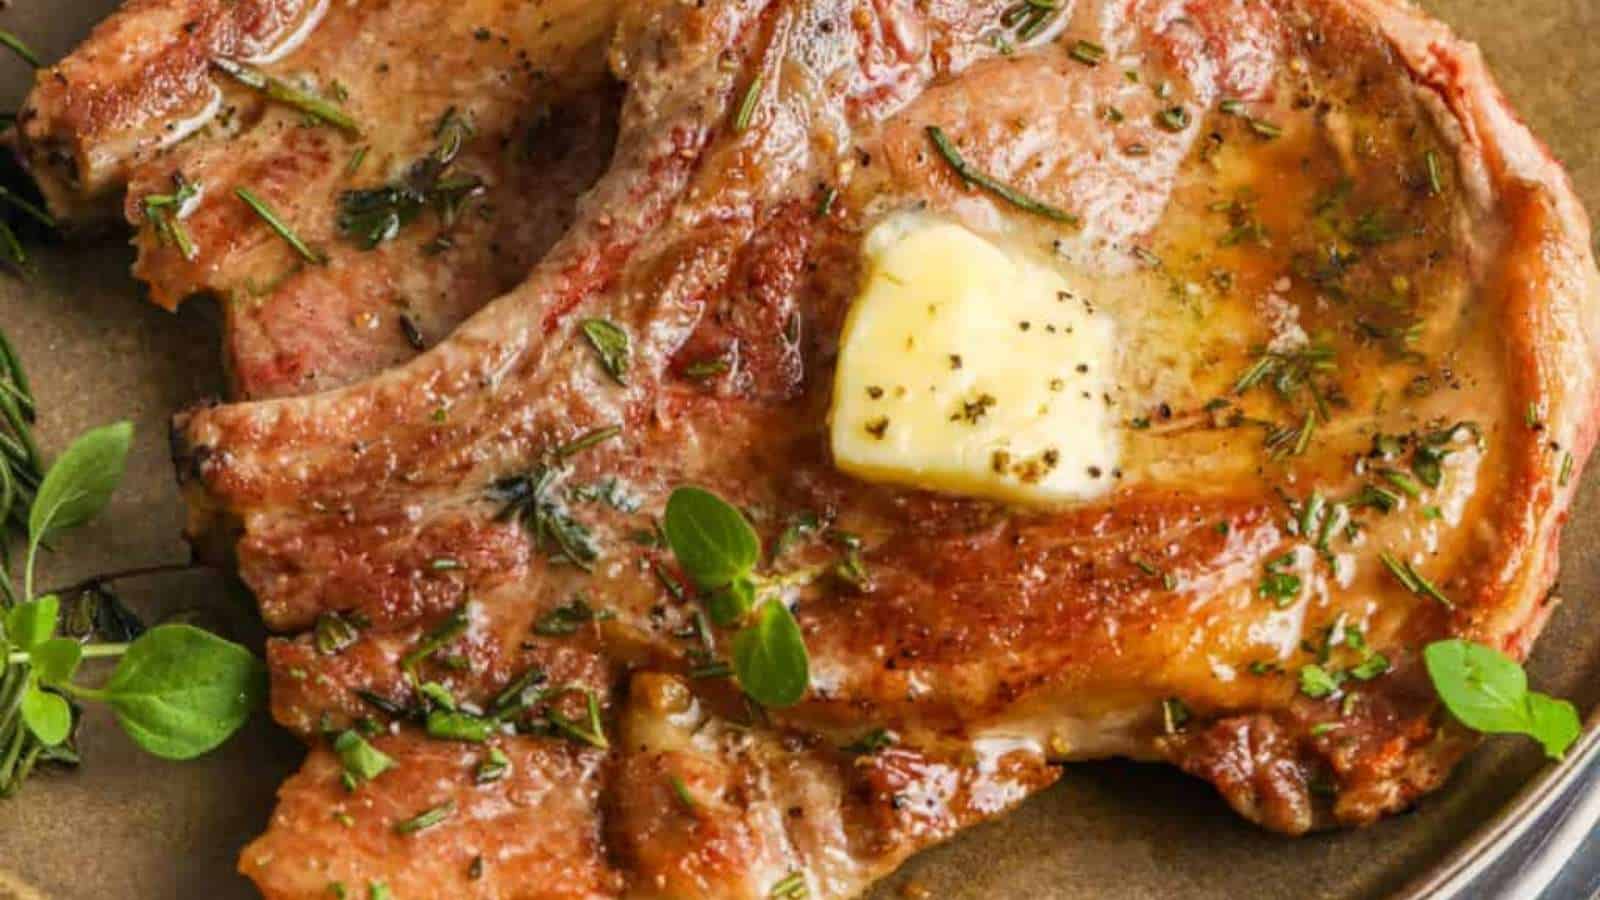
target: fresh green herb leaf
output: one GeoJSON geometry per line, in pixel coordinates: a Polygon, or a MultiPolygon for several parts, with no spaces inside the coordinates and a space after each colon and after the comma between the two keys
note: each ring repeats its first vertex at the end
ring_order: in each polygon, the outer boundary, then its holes
{"type": "Polygon", "coordinates": [[[928,126],[926,132],[936,150],[964,183],[981,188],[999,198],[1021,209],[1067,225],[1076,225],[1080,221],[1077,216],[1033,198],[972,167],[962,156],[954,144],[938,126],[928,126]]]}
{"type": "Polygon", "coordinates": [[[358,782],[370,781],[396,765],[394,760],[374,747],[354,730],[347,730],[340,734],[333,743],[333,749],[339,758],[345,772],[358,782]]]}
{"type": "Polygon", "coordinates": [[[20,704],[20,711],[22,719],[37,740],[46,747],[60,745],[70,733],[72,724],[71,708],[66,699],[55,693],[45,690],[31,681],[24,689],[20,704]]]}
{"type": "Polygon", "coordinates": [[[309,246],[287,225],[267,203],[247,188],[241,186],[235,189],[234,194],[253,211],[301,257],[308,262],[319,265],[326,263],[328,258],[309,246]]]}
{"type": "Polygon", "coordinates": [[[696,811],[698,805],[681,777],[675,774],[669,774],[667,781],[678,801],[687,811],[692,812],[696,811]]]}
{"type": "Polygon", "coordinates": [[[1326,698],[1338,691],[1343,674],[1330,671],[1317,664],[1310,664],[1300,669],[1299,680],[1301,694],[1314,699],[1326,698]]]}
{"type": "Polygon", "coordinates": [[[735,132],[743,132],[749,127],[756,107],[760,99],[763,83],[761,76],[757,75],[751,81],[742,99],[737,111],[733,126],[735,132]]]}
{"type": "Polygon", "coordinates": [[[582,625],[612,618],[613,614],[608,611],[595,611],[580,594],[568,603],[552,610],[539,619],[534,628],[535,633],[544,636],[566,636],[576,633],[582,625]]]}
{"type": "Polygon", "coordinates": [[[215,67],[244,85],[261,93],[272,100],[290,106],[313,118],[326,123],[352,136],[359,136],[360,129],[356,122],[331,102],[289,84],[250,66],[225,58],[217,58],[212,61],[215,67]]]}
{"type": "Polygon", "coordinates": [[[398,834],[407,835],[416,833],[438,825],[454,815],[455,809],[454,801],[447,801],[430,808],[410,818],[395,824],[393,830],[398,834]]]}
{"type": "Polygon", "coordinates": [[[355,643],[359,636],[359,631],[351,621],[339,612],[331,611],[319,615],[314,628],[314,642],[318,652],[324,655],[335,655],[355,643]]]}
{"type": "Polygon", "coordinates": [[[572,739],[599,749],[608,749],[610,745],[605,735],[600,713],[599,701],[595,693],[587,688],[570,687],[560,693],[564,695],[578,694],[584,697],[585,719],[580,721],[569,718],[553,707],[546,711],[546,718],[555,729],[572,739]]]}
{"type": "Polygon", "coordinates": [[[143,749],[167,759],[189,759],[215,748],[240,728],[265,695],[266,671],[261,662],[243,647],[188,625],[174,624],[155,627],[131,644],[104,688],[97,690],[75,689],[87,697],[105,700],[112,708],[120,725],[143,749]]]}
{"type": "Polygon", "coordinates": [[[508,756],[497,747],[491,747],[485,759],[479,763],[475,770],[474,778],[477,784],[486,784],[501,780],[511,771],[511,762],[508,756]]]}
{"type": "Polygon", "coordinates": [[[1548,756],[1559,760],[1581,731],[1576,712],[1570,703],[1528,690],[1526,675],[1521,666],[1509,657],[1490,647],[1460,639],[1450,639],[1429,644],[1424,650],[1424,662],[1435,689],[1443,702],[1458,721],[1476,731],[1495,734],[1523,734],[1539,740],[1548,756]]]}
{"type": "Polygon", "coordinates": [[[447,709],[434,709],[428,713],[426,721],[426,731],[429,736],[436,739],[474,743],[481,743],[487,740],[497,727],[495,720],[447,709]]]}
{"type": "Polygon", "coordinates": [[[801,700],[809,684],[809,660],[802,633],[793,615],[781,600],[775,599],[765,603],[756,611],[754,623],[734,636],[732,644],[734,667],[742,689],[753,698],[765,706],[779,708],[793,705],[801,700]]]}
{"type": "Polygon", "coordinates": [[[791,872],[778,882],[774,884],[769,894],[769,900],[804,900],[808,895],[808,887],[803,874],[799,872],[791,872]]]}
{"type": "Polygon", "coordinates": [[[1103,62],[1107,54],[1106,49],[1101,45],[1085,40],[1079,40],[1074,43],[1068,52],[1069,57],[1084,65],[1092,67],[1097,66],[1103,62]]]}
{"type": "Polygon", "coordinates": [[[61,685],[70,681],[76,672],[83,657],[84,649],[79,641],[68,638],[53,638],[32,647],[29,653],[29,659],[39,681],[46,685],[61,685]]]}
{"type": "Polygon", "coordinates": [[[752,571],[760,556],[760,542],[754,530],[738,510],[714,494],[701,488],[688,486],[675,489],[667,501],[662,527],[669,545],[682,568],[699,587],[709,590],[724,587],[752,571]]]}
{"type": "Polygon", "coordinates": [[[592,318],[583,320],[580,326],[583,334],[598,355],[604,369],[618,384],[626,385],[630,362],[630,341],[628,333],[619,326],[606,319],[592,318]]]}
{"type": "Polygon", "coordinates": [[[401,666],[405,671],[414,671],[418,665],[432,656],[449,643],[464,634],[470,625],[470,602],[456,608],[438,625],[425,635],[417,647],[402,657],[401,666]]]}
{"type": "Polygon", "coordinates": [[[5,635],[10,644],[23,651],[29,651],[50,639],[56,630],[59,617],[59,598],[54,595],[47,595],[34,600],[20,603],[5,613],[5,635]]]}
{"type": "Polygon", "coordinates": [[[123,422],[87,432],[76,440],[51,467],[39,489],[29,517],[29,530],[32,538],[36,543],[51,534],[81,526],[98,514],[108,502],[123,474],[132,434],[132,424],[123,422]]]}

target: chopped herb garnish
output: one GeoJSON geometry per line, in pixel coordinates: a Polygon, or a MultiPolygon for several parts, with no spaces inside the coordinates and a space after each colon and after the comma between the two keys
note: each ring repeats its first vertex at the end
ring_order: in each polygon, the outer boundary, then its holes
{"type": "Polygon", "coordinates": [[[584,624],[612,619],[613,615],[610,611],[595,611],[580,594],[567,604],[554,609],[540,618],[534,627],[535,633],[544,636],[565,636],[573,634],[584,624]]]}
{"type": "Polygon", "coordinates": [[[1444,189],[1442,172],[1438,153],[1430,149],[1424,153],[1424,164],[1430,195],[1437,196],[1442,194],[1444,189]]]}
{"type": "Polygon", "coordinates": [[[260,92],[270,99],[292,107],[315,119],[322,121],[353,136],[359,135],[360,130],[355,121],[329,101],[294,87],[253,67],[226,58],[217,58],[212,61],[214,66],[246,86],[260,92]]]}
{"type": "Polygon", "coordinates": [[[580,326],[583,334],[598,355],[604,369],[619,384],[626,385],[630,361],[630,341],[628,333],[619,326],[606,319],[592,318],[583,320],[580,326]]]}
{"type": "Polygon", "coordinates": [[[555,496],[554,486],[564,473],[553,465],[540,465],[527,475],[502,479],[491,487],[488,496],[505,504],[500,514],[501,520],[518,519],[527,527],[535,545],[554,557],[565,560],[588,572],[599,557],[599,552],[588,529],[575,520],[555,496]]]}
{"type": "Polygon", "coordinates": [[[1264,575],[1258,586],[1257,591],[1259,595],[1274,600],[1277,607],[1281,609],[1293,604],[1298,597],[1302,587],[1302,580],[1298,575],[1284,570],[1295,562],[1292,552],[1267,562],[1264,567],[1264,575]]]}
{"type": "Polygon", "coordinates": [[[1271,140],[1278,138],[1283,134],[1283,129],[1278,125],[1268,120],[1257,118],[1250,118],[1248,122],[1250,128],[1255,134],[1264,139],[1271,140]]]}
{"type": "Polygon", "coordinates": [[[357,640],[359,632],[351,621],[335,610],[318,615],[314,631],[314,639],[318,652],[324,655],[331,655],[339,653],[357,640]]]}
{"type": "Polygon", "coordinates": [[[755,109],[759,102],[763,85],[763,78],[758,74],[751,81],[739,105],[733,125],[735,132],[743,132],[748,128],[753,116],[755,109]]]}
{"type": "Polygon", "coordinates": [[[501,780],[508,774],[511,768],[511,762],[508,756],[497,747],[491,747],[486,757],[476,767],[474,776],[476,784],[486,784],[501,780]]]}
{"type": "Polygon", "coordinates": [[[1560,467],[1558,479],[1558,486],[1565,487],[1569,482],[1573,472],[1574,466],[1574,456],[1569,452],[1564,452],[1560,467]]]}
{"type": "Polygon", "coordinates": [[[241,186],[235,189],[235,195],[251,209],[299,255],[308,262],[315,264],[323,264],[327,261],[325,256],[309,247],[276,213],[268,204],[247,188],[241,186]]]}
{"type": "Polygon", "coordinates": [[[594,447],[621,434],[623,428],[619,425],[611,425],[590,430],[571,441],[556,448],[553,455],[563,459],[570,457],[594,447]]]}
{"type": "Polygon", "coordinates": [[[348,730],[338,735],[333,744],[333,748],[340,760],[345,774],[356,783],[372,780],[395,765],[393,759],[375,748],[354,730],[348,730]]]}
{"type": "Polygon", "coordinates": [[[1181,699],[1175,697],[1162,700],[1163,726],[1166,734],[1171,735],[1181,732],[1192,717],[1191,711],[1181,699]]]}
{"type": "Polygon", "coordinates": [[[873,754],[892,746],[897,742],[897,736],[891,731],[881,727],[872,730],[853,742],[840,748],[846,752],[866,755],[873,754]]]}
{"type": "Polygon", "coordinates": [[[1410,592],[1436,600],[1448,608],[1453,608],[1453,603],[1430,581],[1418,572],[1409,561],[1400,560],[1388,552],[1382,552],[1379,559],[1396,579],[1410,592]]]}
{"type": "Polygon", "coordinates": [[[1330,696],[1337,692],[1344,678],[1343,674],[1335,671],[1331,672],[1316,664],[1310,664],[1301,669],[1299,675],[1300,690],[1305,696],[1315,699],[1322,699],[1330,696]]]}
{"type": "Polygon", "coordinates": [[[440,824],[452,816],[455,811],[454,801],[448,801],[428,809],[411,818],[395,824],[394,831],[399,834],[412,834],[422,831],[440,824]]]}
{"type": "Polygon", "coordinates": [[[584,697],[586,715],[582,721],[571,719],[553,708],[546,711],[547,720],[558,731],[572,739],[599,749],[606,749],[610,746],[604,732],[598,699],[595,693],[587,688],[570,687],[561,692],[562,695],[580,694],[584,697]]]}
{"type": "Polygon", "coordinates": [[[769,894],[770,900],[802,900],[808,896],[808,888],[803,874],[799,872],[792,872],[775,884],[769,894]]]}
{"type": "Polygon", "coordinates": [[[194,260],[198,251],[181,220],[188,213],[191,201],[199,195],[200,184],[185,180],[181,174],[173,174],[174,193],[146,195],[141,202],[146,219],[154,226],[159,241],[174,245],[185,260],[194,260]]]}
{"type": "Polygon", "coordinates": [[[971,167],[940,128],[936,126],[928,126],[926,131],[934,147],[965,184],[977,186],[1021,209],[1069,225],[1075,225],[1080,221],[1077,216],[1037,200],[971,167]]]}
{"type": "Polygon", "coordinates": [[[494,720],[459,711],[441,708],[436,708],[429,712],[426,721],[426,731],[429,736],[436,739],[472,743],[482,743],[487,740],[499,724],[494,720]]]}
{"type": "Polygon", "coordinates": [[[1099,44],[1085,40],[1080,40],[1075,42],[1069,50],[1069,56],[1074,60],[1088,66],[1097,66],[1103,62],[1107,54],[1106,49],[1099,44]]]}
{"type": "Polygon", "coordinates": [[[670,787],[678,801],[686,810],[692,813],[697,810],[698,805],[682,779],[675,774],[669,774],[667,779],[670,787]]]}
{"type": "Polygon", "coordinates": [[[1166,108],[1156,115],[1156,124],[1164,130],[1175,133],[1185,130],[1190,124],[1192,120],[1191,114],[1186,107],[1180,105],[1166,108]]]}
{"type": "Polygon", "coordinates": [[[469,604],[463,604],[454,610],[437,626],[425,635],[417,647],[402,657],[401,665],[404,670],[411,671],[449,643],[465,633],[470,623],[469,604]]]}

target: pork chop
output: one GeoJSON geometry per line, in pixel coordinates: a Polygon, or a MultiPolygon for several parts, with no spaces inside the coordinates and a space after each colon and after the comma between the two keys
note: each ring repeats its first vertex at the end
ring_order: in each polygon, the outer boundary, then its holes
{"type": "Polygon", "coordinates": [[[169,309],[195,293],[216,296],[224,316],[224,356],[234,397],[247,399],[315,392],[355,381],[416,356],[489,300],[516,285],[571,222],[574,200],[603,171],[614,135],[615,89],[604,70],[604,45],[611,28],[611,6],[554,1],[441,3],[404,0],[350,4],[316,0],[131,0],[66,59],[42,73],[19,118],[21,153],[59,218],[85,228],[120,211],[135,231],[136,276],[150,285],[150,298],[169,309]],[[260,198],[316,258],[298,253],[235,193],[241,188],[260,198]],[[240,79],[273,78],[303,96],[283,103],[240,79]],[[307,96],[335,110],[324,120],[306,112],[307,96]]]}
{"type": "Polygon", "coordinates": [[[623,11],[612,66],[628,87],[615,159],[566,235],[526,280],[413,363],[325,395],[190,411],[176,422],[175,449],[197,533],[227,533],[271,628],[304,634],[271,644],[274,715],[310,740],[355,729],[422,750],[343,796],[326,748],[286,787],[279,817],[241,863],[269,897],[312,897],[339,884],[405,884],[452,896],[848,896],[925,844],[1008,807],[1050,781],[1047,763],[1117,755],[1166,760],[1212,782],[1242,816],[1287,834],[1374,822],[1440,785],[1472,740],[1440,708],[1419,662],[1424,644],[1459,635],[1523,656],[1551,610],[1557,535],[1595,436],[1597,279],[1586,220],[1561,170],[1507,108],[1474,50],[1410,7],[1383,0],[1084,0],[1057,10],[986,3],[724,0],[699,4],[639,3],[623,11]],[[841,472],[828,441],[841,328],[864,283],[866,236],[902,216],[931,217],[1043,257],[1075,285],[1059,301],[1111,321],[1118,349],[1104,403],[1120,422],[1121,460],[1089,500],[1024,507],[865,481],[841,472]],[[650,529],[673,488],[706,484],[751,513],[777,571],[798,575],[787,594],[812,656],[809,691],[797,707],[752,711],[717,667],[728,636],[704,628],[696,599],[650,529]],[[518,779],[481,780],[452,739],[520,761],[518,779]],[[595,320],[630,337],[625,374],[584,333],[595,320]],[[516,725],[474,735],[453,726],[441,701],[516,725]],[[562,798],[551,819],[519,811],[554,784],[562,798]],[[572,858],[575,882],[541,877],[555,857],[572,858]]]}

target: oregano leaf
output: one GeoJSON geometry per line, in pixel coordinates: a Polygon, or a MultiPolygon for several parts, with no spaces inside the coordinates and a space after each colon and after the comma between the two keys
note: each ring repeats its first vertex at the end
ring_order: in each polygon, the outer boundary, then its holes
{"type": "Polygon", "coordinates": [[[737,509],[711,492],[697,487],[678,487],[668,499],[662,522],[662,529],[678,562],[699,587],[710,590],[724,587],[752,570],[759,558],[760,544],[754,529],[737,509]]]}
{"type": "Polygon", "coordinates": [[[31,601],[18,604],[5,613],[6,637],[15,648],[28,651],[49,639],[54,634],[59,618],[59,599],[54,595],[47,595],[31,601]]]}
{"type": "Polygon", "coordinates": [[[21,715],[28,728],[39,741],[46,746],[55,746],[63,742],[70,733],[72,721],[71,709],[66,700],[59,695],[42,689],[35,683],[30,682],[25,689],[20,706],[21,715]]]}
{"type": "Polygon", "coordinates": [[[104,688],[97,692],[113,709],[120,725],[138,745],[155,755],[171,759],[189,759],[215,748],[241,727],[266,694],[266,671],[261,662],[243,647],[188,625],[161,625],[145,633],[131,645],[104,688]]]}
{"type": "Polygon", "coordinates": [[[34,544],[44,540],[49,534],[81,526],[98,514],[109,501],[123,474],[132,435],[132,423],[123,422],[85,432],[55,461],[40,486],[29,514],[29,535],[34,544]]]}
{"type": "Polygon", "coordinates": [[[770,600],[757,609],[754,622],[736,634],[733,640],[734,669],[744,692],[765,706],[777,708],[791,706],[802,699],[809,685],[809,658],[798,622],[785,604],[779,600],[770,600]]]}

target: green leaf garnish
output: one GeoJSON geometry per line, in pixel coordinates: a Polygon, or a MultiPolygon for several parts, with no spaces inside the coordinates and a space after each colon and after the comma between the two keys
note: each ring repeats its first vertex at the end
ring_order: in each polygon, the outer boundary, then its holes
{"type": "Polygon", "coordinates": [[[29,539],[28,556],[24,571],[24,596],[32,596],[34,563],[39,545],[50,535],[83,525],[100,512],[108,503],[123,474],[132,434],[132,423],[123,422],[89,431],[78,438],[51,466],[36,494],[28,519],[29,539]]]}
{"type": "Polygon", "coordinates": [[[673,492],[666,505],[662,526],[669,545],[682,568],[699,587],[706,589],[717,589],[728,585],[753,569],[760,556],[760,542],[754,530],[737,509],[710,492],[697,487],[680,487],[673,492]]]}
{"type": "Polygon", "coordinates": [[[772,600],[761,605],[755,614],[755,622],[735,635],[733,642],[733,657],[735,672],[744,691],[763,705],[774,707],[787,707],[801,701],[809,684],[809,659],[799,624],[782,600],[772,600]]]}
{"type": "Polygon", "coordinates": [[[596,352],[605,370],[619,384],[626,385],[631,356],[629,335],[623,328],[606,319],[591,318],[583,320],[580,326],[583,334],[596,352]]]}
{"type": "Polygon", "coordinates": [[[37,684],[31,683],[26,688],[21,699],[20,710],[24,722],[40,743],[46,746],[55,746],[61,744],[71,731],[72,721],[71,708],[65,699],[59,695],[42,689],[37,684]]]}
{"type": "Polygon", "coordinates": [[[357,782],[372,780],[395,765],[393,759],[375,748],[354,730],[348,730],[338,735],[333,744],[333,750],[338,756],[346,773],[357,782]]]}
{"type": "Polygon", "coordinates": [[[131,644],[105,687],[98,690],[77,689],[80,694],[108,702],[128,736],[147,751],[164,758],[180,760],[196,757],[218,746],[241,727],[266,694],[266,671],[262,663],[245,648],[189,625],[159,625],[131,644]]]}
{"type": "Polygon", "coordinates": [[[6,612],[5,619],[6,638],[17,649],[28,651],[48,640],[54,634],[59,616],[59,599],[54,595],[49,595],[19,604],[6,612]]]}
{"type": "Polygon", "coordinates": [[[1522,734],[1539,741],[1549,758],[1560,759],[1582,731],[1576,711],[1571,703],[1528,690],[1525,671],[1514,660],[1490,647],[1460,639],[1452,639],[1430,643],[1424,650],[1425,665],[1438,696],[1459,722],[1476,731],[1493,734],[1522,734]]]}

